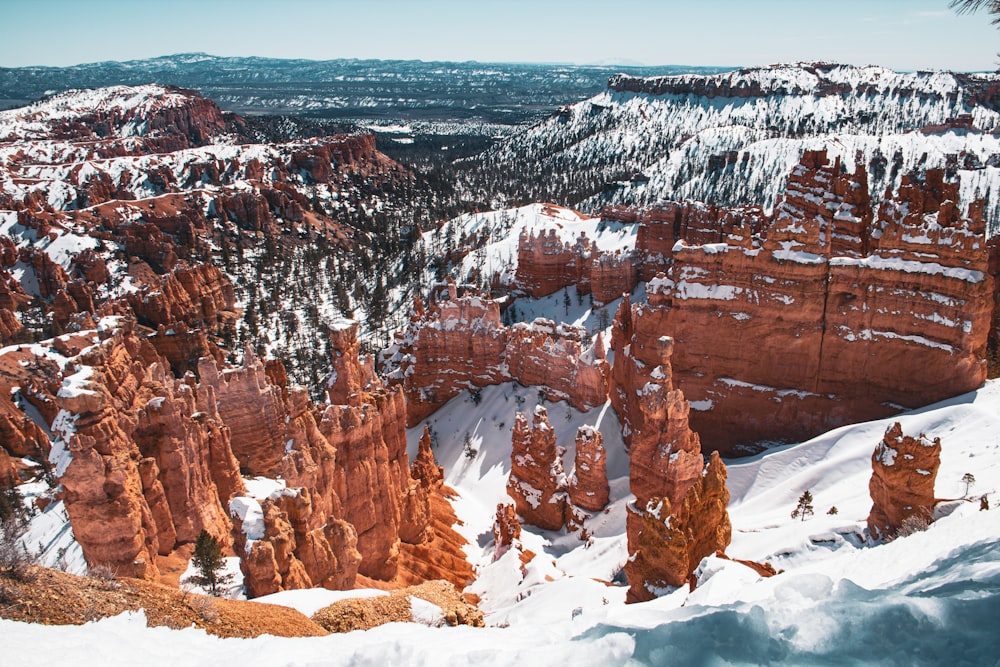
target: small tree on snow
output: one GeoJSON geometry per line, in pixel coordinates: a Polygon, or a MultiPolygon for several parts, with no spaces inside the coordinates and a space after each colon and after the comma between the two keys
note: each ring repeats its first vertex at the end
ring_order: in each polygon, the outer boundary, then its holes
{"type": "Polygon", "coordinates": [[[222,547],[216,538],[203,529],[196,540],[192,562],[198,573],[190,577],[188,580],[204,588],[209,588],[211,595],[218,596],[218,588],[231,582],[233,578],[232,573],[225,573],[225,560],[222,554],[222,547]]]}
{"type": "Polygon", "coordinates": [[[966,472],[963,476],[960,481],[965,484],[965,491],[963,496],[968,496],[970,489],[975,485],[976,481],[975,477],[972,473],[966,472]]]}
{"type": "Polygon", "coordinates": [[[810,491],[806,490],[799,498],[796,508],[792,511],[791,516],[793,518],[800,518],[800,520],[804,521],[806,517],[814,514],[813,504],[813,498],[810,491]]]}

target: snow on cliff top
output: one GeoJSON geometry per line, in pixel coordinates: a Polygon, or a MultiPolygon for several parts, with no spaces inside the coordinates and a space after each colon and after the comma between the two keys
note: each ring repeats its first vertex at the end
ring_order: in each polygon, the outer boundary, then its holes
{"type": "MultiPolygon", "coordinates": [[[[70,90],[23,107],[0,112],[0,141],[9,141],[46,138],[50,132],[49,123],[78,117],[95,112],[142,118],[158,108],[178,108],[190,103],[191,94],[156,84],[135,86],[116,86],[94,89],[70,90]]],[[[131,128],[137,134],[138,126],[131,128]]],[[[123,136],[132,136],[128,132],[123,136]]]]}
{"type": "Polygon", "coordinates": [[[481,242],[473,244],[479,248],[461,259],[460,280],[464,280],[471,270],[479,270],[485,277],[500,272],[508,283],[512,281],[517,267],[519,238],[522,233],[538,235],[547,234],[552,229],[560,242],[573,245],[583,233],[589,241],[594,241],[602,252],[634,249],[637,226],[605,221],[557,205],[536,203],[517,208],[466,214],[450,220],[440,228],[423,234],[423,242],[430,255],[444,256],[449,248],[457,248],[462,239],[479,237],[481,242]]]}
{"type": "MultiPolygon", "coordinates": [[[[814,94],[833,87],[839,88],[846,87],[853,91],[868,91],[880,93],[907,90],[917,94],[950,95],[964,89],[963,83],[955,73],[947,71],[922,71],[904,74],[881,66],[860,66],[826,63],[780,63],[767,66],[740,69],[731,72],[708,75],[687,74],[651,77],[642,80],[654,85],[674,84],[682,86],[702,83],[740,90],[749,90],[759,87],[761,94],[781,93],[788,94],[814,94]]],[[[993,73],[979,73],[972,75],[963,75],[966,79],[977,80],[989,83],[1000,81],[1000,75],[993,73]]],[[[608,84],[612,87],[631,78],[627,75],[615,75],[608,84]]]]}

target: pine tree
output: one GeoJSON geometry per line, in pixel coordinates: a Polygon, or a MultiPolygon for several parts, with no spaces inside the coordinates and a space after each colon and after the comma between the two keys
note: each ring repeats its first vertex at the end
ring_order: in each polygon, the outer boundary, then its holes
{"type": "Polygon", "coordinates": [[[972,473],[966,472],[961,479],[961,482],[965,484],[965,492],[962,497],[968,496],[970,489],[975,485],[976,481],[975,477],[972,473]]]}
{"type": "Polygon", "coordinates": [[[1000,0],[952,0],[949,5],[951,7],[961,14],[984,10],[993,16],[992,21],[995,24],[1000,24],[1000,0]]]}
{"type": "Polygon", "coordinates": [[[791,516],[793,518],[800,518],[800,520],[804,521],[806,517],[814,514],[813,504],[813,498],[810,491],[806,490],[799,498],[796,508],[792,511],[791,516]]]}
{"type": "Polygon", "coordinates": [[[192,562],[198,573],[188,579],[197,585],[210,588],[211,595],[218,596],[219,587],[231,582],[233,578],[232,573],[225,573],[225,560],[222,554],[222,547],[216,538],[203,529],[196,540],[192,562]]]}

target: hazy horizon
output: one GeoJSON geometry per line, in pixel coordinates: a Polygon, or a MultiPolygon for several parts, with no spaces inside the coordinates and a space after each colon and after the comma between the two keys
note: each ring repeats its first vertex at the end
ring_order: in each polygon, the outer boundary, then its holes
{"type": "Polygon", "coordinates": [[[162,3],[115,0],[6,0],[0,4],[0,20],[17,28],[0,43],[0,67],[60,66],[146,59],[184,53],[203,53],[226,57],[259,57],[308,60],[367,59],[436,62],[523,63],[657,67],[671,65],[719,67],[757,66],[783,62],[826,61],[859,65],[879,65],[898,70],[945,69],[961,71],[996,71],[1000,34],[984,14],[958,15],[948,7],[948,0],[844,0],[834,5],[787,0],[712,0],[696,4],[666,1],[621,0],[613,5],[595,0],[508,0],[503,3],[486,2],[377,0],[372,2],[289,0],[279,5],[263,0],[174,0],[162,3]]]}

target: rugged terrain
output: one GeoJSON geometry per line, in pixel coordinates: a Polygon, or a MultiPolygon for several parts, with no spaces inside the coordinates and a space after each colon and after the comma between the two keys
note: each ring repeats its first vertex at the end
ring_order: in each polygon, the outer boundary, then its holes
{"type": "Polygon", "coordinates": [[[996,220],[1000,197],[997,181],[1000,153],[996,135],[1000,118],[998,76],[927,72],[901,74],[882,68],[802,63],[739,70],[722,74],[650,78],[614,75],[604,93],[563,108],[547,120],[524,129],[468,162],[469,168],[459,173],[466,188],[498,206],[546,200],[594,213],[606,204],[650,205],[661,199],[694,199],[718,205],[758,204],[770,208],[777,201],[785,180],[806,150],[825,150],[852,171],[858,163],[867,169],[871,197],[899,187],[901,178],[915,169],[944,168],[950,177],[961,176],[963,204],[981,196],[988,199],[989,218],[996,220]],[[517,178],[509,178],[502,165],[519,164],[517,178]]]}
{"type": "MultiPolygon", "coordinates": [[[[944,540],[970,550],[991,534],[964,495],[934,484],[952,484],[982,442],[985,507],[994,482],[994,389],[987,379],[989,347],[996,344],[998,246],[989,240],[991,204],[967,179],[992,178],[991,77],[928,77],[818,65],[708,77],[613,81],[612,112],[624,114],[634,98],[677,114],[677,100],[718,100],[708,106],[730,119],[735,99],[765,100],[784,113],[799,99],[864,103],[873,117],[850,131],[903,130],[883,123],[900,97],[919,101],[900,124],[959,113],[914,140],[944,136],[959,156],[979,149],[984,163],[956,169],[919,161],[886,178],[865,156],[785,147],[795,159],[770,198],[743,205],[676,201],[603,207],[593,215],[552,204],[436,218],[445,208],[431,182],[380,152],[369,133],[299,138],[258,144],[260,128],[193,92],[161,86],[75,91],[0,114],[0,332],[0,479],[16,484],[32,515],[23,539],[44,563],[79,573],[106,568],[124,577],[177,584],[189,577],[191,545],[203,529],[223,542],[235,593],[257,598],[348,589],[393,590],[441,578],[476,597],[492,626],[533,627],[548,619],[570,638],[585,629],[603,659],[647,651],[617,631],[642,621],[625,603],[675,623],[675,609],[787,598],[791,571],[808,580],[801,608],[817,617],[835,582],[845,611],[861,598],[849,584],[883,558],[899,558],[904,527],[915,501],[944,540]],[[800,493],[810,490],[830,504],[815,536],[805,514],[785,518],[800,493]],[[746,453],[817,436],[814,441],[735,462],[718,454],[746,453]],[[830,428],[888,416],[901,422],[869,424],[821,436],[830,428]],[[940,466],[923,456],[939,441],[940,466]],[[916,462],[898,466],[892,450],[916,462]]],[[[346,601],[325,620],[404,619],[407,593],[390,600],[346,601]]],[[[897,579],[868,575],[867,587],[910,600],[919,567],[897,579]]],[[[777,649],[786,655],[829,654],[792,632],[777,649]]],[[[572,107],[527,132],[573,123],[584,107],[572,107]]],[[[765,601],[772,624],[790,625],[765,601]]],[[[486,645],[503,635],[481,630],[486,645]]]]}

